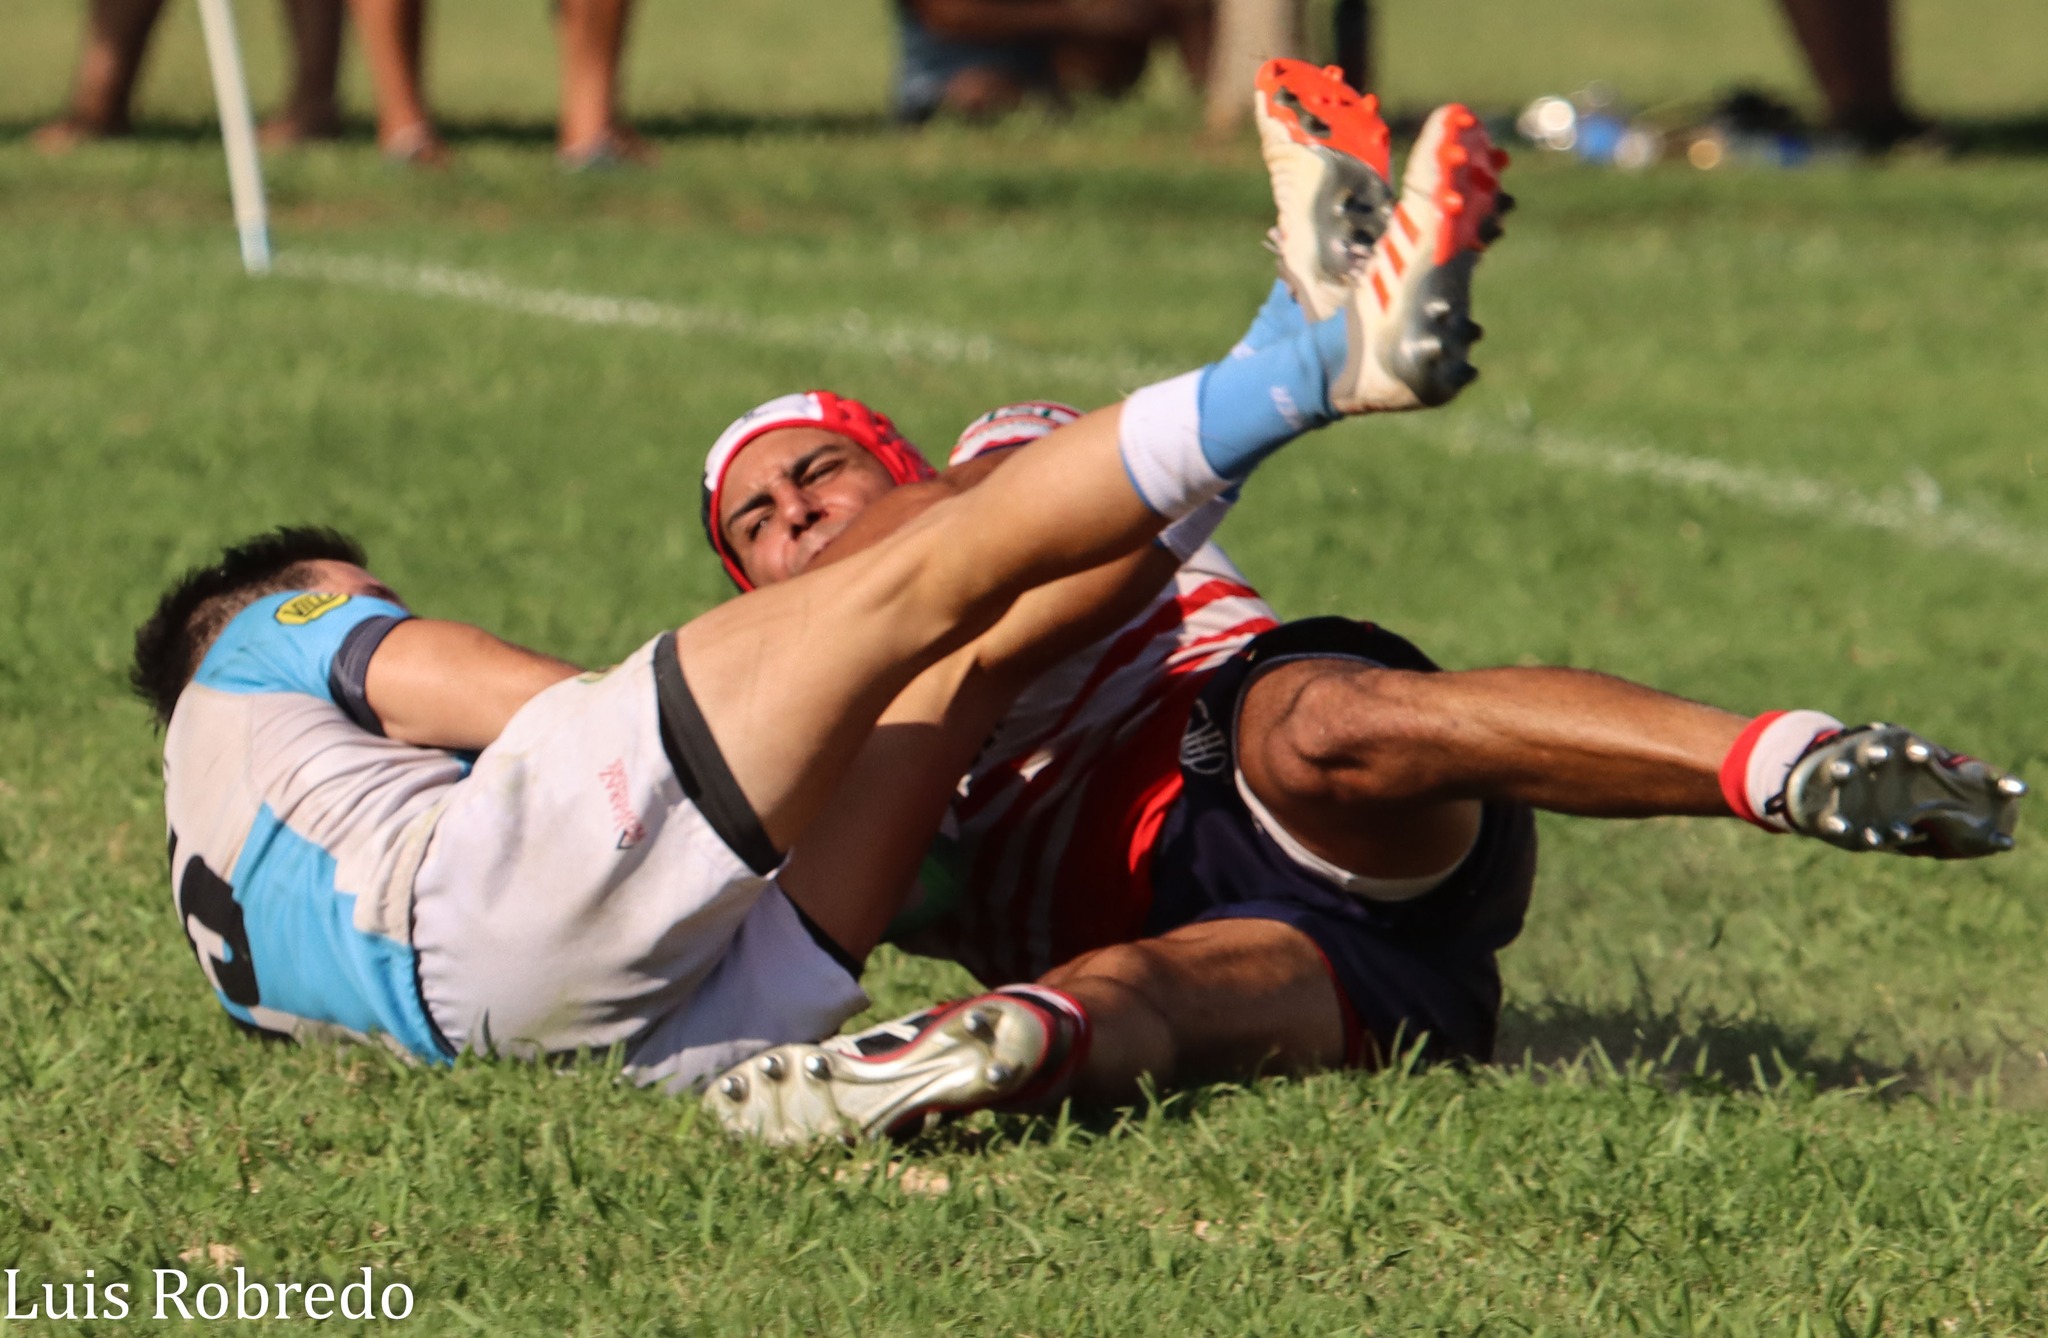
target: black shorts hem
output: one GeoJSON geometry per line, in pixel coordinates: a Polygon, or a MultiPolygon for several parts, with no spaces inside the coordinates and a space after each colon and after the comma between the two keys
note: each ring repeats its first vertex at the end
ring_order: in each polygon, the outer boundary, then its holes
{"type": "Polygon", "coordinates": [[[1492,1060],[1498,1025],[1498,1004],[1472,998],[1474,993],[1498,995],[1498,970],[1490,954],[1453,963],[1437,961],[1411,944],[1374,940],[1354,923],[1319,913],[1312,907],[1282,902],[1248,902],[1223,905],[1197,917],[1197,923],[1239,919],[1284,923],[1309,939],[1323,959],[1344,1020],[1347,1067],[1387,1067],[1413,1052],[1422,1063],[1486,1063],[1492,1060]]]}
{"type": "Polygon", "coordinates": [[[802,926],[815,944],[845,970],[857,985],[865,971],[865,963],[840,944],[784,891],[783,894],[802,926]]]}
{"type": "Polygon", "coordinates": [[[688,799],[694,804],[711,828],[754,874],[767,876],[783,861],[731,772],[682,673],[677,654],[675,632],[667,632],[655,642],[653,665],[659,730],[664,751],[688,799]]]}

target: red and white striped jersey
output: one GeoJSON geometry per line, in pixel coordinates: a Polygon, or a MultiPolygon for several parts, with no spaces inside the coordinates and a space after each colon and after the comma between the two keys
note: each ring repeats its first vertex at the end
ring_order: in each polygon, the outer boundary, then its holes
{"type": "Polygon", "coordinates": [[[1180,567],[1175,579],[1141,615],[1040,677],[1007,714],[958,790],[944,833],[956,842],[961,898],[954,913],[932,931],[936,947],[990,984],[1031,979],[1089,949],[1137,937],[1150,905],[1149,853],[1162,821],[1180,791],[1179,744],[1192,702],[1209,675],[1254,636],[1278,624],[1273,612],[1219,548],[1207,543],[1180,567]]]}

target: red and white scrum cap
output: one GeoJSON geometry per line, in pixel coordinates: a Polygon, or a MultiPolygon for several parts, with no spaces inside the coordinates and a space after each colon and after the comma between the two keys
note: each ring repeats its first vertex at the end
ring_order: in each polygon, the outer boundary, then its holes
{"type": "Polygon", "coordinates": [[[716,440],[707,456],[702,484],[702,520],[709,541],[727,573],[743,591],[754,588],[725,544],[717,520],[723,485],[731,466],[748,444],[768,432],[791,427],[816,427],[844,437],[861,446],[880,462],[897,485],[930,479],[937,475],[917,449],[898,432],[888,417],[860,402],[822,389],[781,396],[751,409],[727,427],[716,440]]]}
{"type": "Polygon", "coordinates": [[[1083,412],[1071,405],[1050,401],[1026,401],[1001,406],[978,417],[963,431],[949,454],[948,466],[958,465],[986,453],[1021,446],[1079,419],[1083,412]]]}

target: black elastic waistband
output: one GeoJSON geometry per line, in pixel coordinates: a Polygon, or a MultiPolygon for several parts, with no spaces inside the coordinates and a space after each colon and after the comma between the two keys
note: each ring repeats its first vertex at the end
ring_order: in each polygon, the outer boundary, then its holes
{"type": "Polygon", "coordinates": [[[783,860],[734,778],[680,669],[674,632],[661,635],[654,647],[654,676],[662,746],[685,793],[717,835],[754,873],[766,876],[783,860]]]}

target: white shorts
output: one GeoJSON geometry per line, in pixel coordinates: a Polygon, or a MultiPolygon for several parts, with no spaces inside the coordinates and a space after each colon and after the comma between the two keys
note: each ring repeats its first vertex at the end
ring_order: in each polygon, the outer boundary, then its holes
{"type": "Polygon", "coordinates": [[[672,634],[664,634],[609,672],[563,682],[534,697],[451,790],[414,884],[413,933],[423,999],[436,1026],[456,1050],[526,1057],[622,1045],[635,1080],[682,1091],[766,1046],[827,1035],[867,1003],[854,975],[818,941],[770,877],[777,858],[719,755],[676,666],[672,634]]]}

